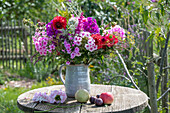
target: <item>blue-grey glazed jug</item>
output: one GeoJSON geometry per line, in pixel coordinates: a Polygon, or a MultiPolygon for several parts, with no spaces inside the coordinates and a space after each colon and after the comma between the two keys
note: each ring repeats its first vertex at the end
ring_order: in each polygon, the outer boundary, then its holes
{"type": "Polygon", "coordinates": [[[75,94],[77,90],[82,89],[86,89],[90,94],[90,81],[89,70],[88,65],[80,64],[79,65],[62,65],[59,70],[59,72],[60,78],[63,83],[64,84],[66,93],[68,97],[75,97],[75,94]],[[64,67],[66,66],[66,73],[65,80],[63,79],[62,72],[63,67],[64,67]]]}

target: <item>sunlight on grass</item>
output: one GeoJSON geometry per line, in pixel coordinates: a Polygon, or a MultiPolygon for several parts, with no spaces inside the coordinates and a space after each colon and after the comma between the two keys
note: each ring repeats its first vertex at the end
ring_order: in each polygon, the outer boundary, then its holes
{"type": "Polygon", "coordinates": [[[29,90],[42,87],[48,86],[44,80],[43,82],[39,83],[33,85],[31,89],[25,88],[13,88],[7,87],[9,88],[0,89],[0,113],[25,113],[19,109],[17,105],[17,99],[19,95],[29,90]]]}

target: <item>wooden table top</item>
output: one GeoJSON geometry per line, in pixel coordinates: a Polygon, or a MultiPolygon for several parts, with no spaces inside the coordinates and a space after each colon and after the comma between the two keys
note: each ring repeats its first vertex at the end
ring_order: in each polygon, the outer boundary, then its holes
{"type": "MultiPolygon", "coordinates": [[[[134,113],[138,111],[140,111],[146,107],[148,103],[148,98],[146,94],[141,91],[131,88],[119,86],[109,85],[100,85],[92,84],[91,87],[91,91],[90,95],[93,96],[100,94],[104,92],[112,92],[113,96],[114,96],[114,100],[112,104],[112,105],[106,107],[106,106],[97,107],[95,104],[90,104],[89,100],[86,104],[82,105],[79,103],[73,98],[68,98],[64,104],[60,104],[60,106],[66,106],[81,105],[79,106],[78,106],[70,108],[57,108],[49,112],[56,113],[56,112],[71,113],[92,113],[97,112],[95,113],[106,112],[111,112],[130,113],[134,113]]],[[[48,94],[53,90],[58,90],[62,89],[63,91],[65,90],[64,85],[55,85],[53,86],[40,88],[32,90],[31,90],[20,95],[17,100],[18,106],[21,110],[27,112],[42,111],[51,109],[53,106],[47,104],[41,103],[35,103],[32,101],[33,95],[37,92],[48,92],[48,94]]]]}

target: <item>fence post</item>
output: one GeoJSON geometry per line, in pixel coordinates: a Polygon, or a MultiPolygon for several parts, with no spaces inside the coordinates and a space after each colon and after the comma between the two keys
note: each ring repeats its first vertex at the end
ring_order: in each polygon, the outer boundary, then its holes
{"type": "Polygon", "coordinates": [[[148,81],[149,89],[150,104],[151,106],[151,113],[158,113],[157,104],[157,100],[156,102],[157,98],[156,90],[155,77],[154,64],[152,58],[153,60],[153,40],[152,36],[150,39],[146,39],[149,37],[149,33],[147,31],[143,31],[144,39],[144,40],[146,44],[146,53],[147,57],[150,57],[150,60],[147,64],[148,81]],[[145,41],[148,40],[147,42],[145,41]]]}

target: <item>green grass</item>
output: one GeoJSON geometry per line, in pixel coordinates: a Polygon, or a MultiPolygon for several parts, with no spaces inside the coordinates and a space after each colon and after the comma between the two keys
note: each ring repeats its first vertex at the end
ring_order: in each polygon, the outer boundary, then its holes
{"type": "Polygon", "coordinates": [[[0,113],[24,113],[24,112],[20,110],[17,106],[17,99],[19,95],[29,90],[31,90],[37,88],[48,86],[49,85],[45,83],[47,82],[43,82],[35,84],[34,84],[31,89],[25,88],[13,88],[9,87],[4,89],[0,89],[0,113]]]}

